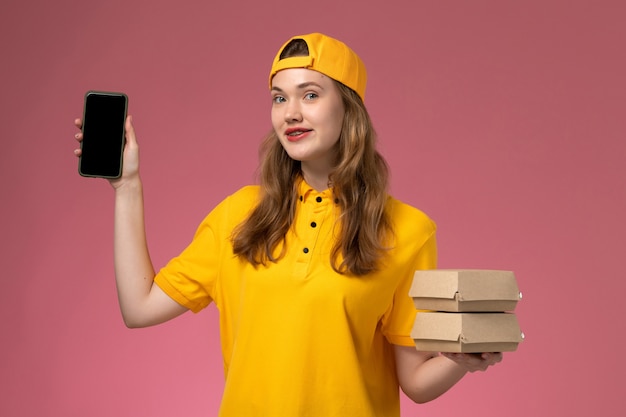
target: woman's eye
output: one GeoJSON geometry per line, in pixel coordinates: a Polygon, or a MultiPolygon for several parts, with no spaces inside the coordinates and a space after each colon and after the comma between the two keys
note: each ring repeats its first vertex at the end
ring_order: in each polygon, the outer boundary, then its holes
{"type": "Polygon", "coordinates": [[[272,101],[277,104],[279,103],[283,103],[285,101],[284,97],[280,96],[276,96],[274,97],[273,97],[272,101]]]}
{"type": "Polygon", "coordinates": [[[308,93],[305,95],[305,99],[310,100],[317,98],[319,96],[315,93],[308,93]]]}

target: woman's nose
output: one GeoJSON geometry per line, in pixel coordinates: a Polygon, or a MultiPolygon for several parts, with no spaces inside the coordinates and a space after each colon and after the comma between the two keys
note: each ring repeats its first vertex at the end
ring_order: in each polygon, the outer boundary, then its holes
{"type": "Polygon", "coordinates": [[[285,121],[288,122],[298,122],[302,120],[302,115],[300,107],[298,103],[293,101],[292,101],[288,103],[285,114],[285,121]]]}

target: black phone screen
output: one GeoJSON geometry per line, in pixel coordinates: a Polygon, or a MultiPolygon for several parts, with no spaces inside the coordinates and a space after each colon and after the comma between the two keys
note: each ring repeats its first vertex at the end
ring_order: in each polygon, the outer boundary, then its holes
{"type": "Polygon", "coordinates": [[[81,145],[82,152],[79,161],[79,175],[90,177],[117,178],[121,176],[123,159],[123,150],[125,141],[124,126],[127,111],[128,99],[124,93],[115,93],[90,91],[86,93],[85,98],[82,130],[83,138],[81,145]]]}

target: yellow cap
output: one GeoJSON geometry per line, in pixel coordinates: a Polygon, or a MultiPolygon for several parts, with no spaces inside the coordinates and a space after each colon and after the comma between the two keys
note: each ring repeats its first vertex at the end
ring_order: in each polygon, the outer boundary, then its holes
{"type": "Polygon", "coordinates": [[[270,89],[273,76],[279,71],[290,68],[305,68],[317,71],[328,76],[352,89],[364,100],[367,78],[365,65],[356,53],[345,44],[340,41],[320,33],[313,33],[307,35],[295,36],[285,43],[280,49],[274,59],[269,77],[270,89]],[[283,50],[293,39],[301,39],[306,42],[309,52],[309,56],[298,56],[280,59],[283,50]]]}

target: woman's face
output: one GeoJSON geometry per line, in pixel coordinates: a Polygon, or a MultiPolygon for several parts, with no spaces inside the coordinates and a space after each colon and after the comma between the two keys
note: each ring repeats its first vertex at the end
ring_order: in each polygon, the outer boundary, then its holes
{"type": "Polygon", "coordinates": [[[336,146],[341,132],[344,115],[344,107],[340,93],[334,81],[330,78],[316,71],[302,68],[280,70],[272,79],[272,105],[271,116],[273,127],[282,145],[290,157],[295,160],[301,161],[303,170],[309,167],[317,170],[324,169],[329,171],[334,165],[336,157],[336,146]]]}

